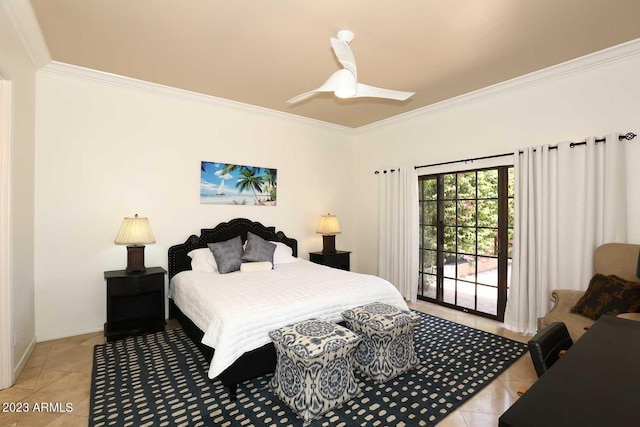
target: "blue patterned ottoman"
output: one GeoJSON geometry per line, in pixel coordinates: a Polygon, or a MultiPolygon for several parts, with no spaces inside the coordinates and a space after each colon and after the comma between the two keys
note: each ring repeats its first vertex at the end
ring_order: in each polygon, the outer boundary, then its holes
{"type": "Polygon", "coordinates": [[[346,322],[348,328],[357,333],[362,339],[356,352],[354,365],[361,372],[379,383],[383,383],[417,366],[419,361],[414,349],[414,332],[421,319],[419,315],[410,311],[406,311],[387,304],[377,302],[342,312],[342,316],[346,322]]]}
{"type": "Polygon", "coordinates": [[[269,334],[274,343],[277,355],[276,370],[270,384],[273,391],[307,423],[356,396],[361,392],[353,373],[353,358],[360,338],[348,329],[336,324],[317,319],[311,319],[272,331],[269,334]]]}

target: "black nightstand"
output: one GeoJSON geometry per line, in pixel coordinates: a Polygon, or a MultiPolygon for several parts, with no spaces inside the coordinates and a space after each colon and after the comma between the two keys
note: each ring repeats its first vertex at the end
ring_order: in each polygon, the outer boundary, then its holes
{"type": "Polygon", "coordinates": [[[331,267],[349,271],[350,269],[350,251],[336,251],[336,253],[330,254],[325,253],[321,252],[309,252],[310,261],[315,263],[320,264],[331,267]]]}
{"type": "Polygon", "coordinates": [[[144,272],[127,274],[125,270],[109,271],[104,272],[104,277],[107,282],[107,321],[104,326],[104,334],[108,342],[120,339],[130,335],[138,335],[149,332],[164,331],[165,325],[164,276],[166,272],[162,267],[150,267],[144,272]]]}

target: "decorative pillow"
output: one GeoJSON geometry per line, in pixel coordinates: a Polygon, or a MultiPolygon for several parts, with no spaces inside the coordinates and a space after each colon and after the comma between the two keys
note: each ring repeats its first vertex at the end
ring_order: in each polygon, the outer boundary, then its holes
{"type": "Polygon", "coordinates": [[[595,274],[591,280],[588,289],[582,297],[571,310],[572,313],[580,314],[590,318],[596,320],[603,314],[610,314],[615,315],[627,312],[640,312],[640,283],[627,281],[614,275],[608,276],[600,274],[595,274]]]}
{"type": "Polygon", "coordinates": [[[271,262],[265,261],[263,262],[245,262],[241,264],[240,271],[243,272],[250,272],[270,270],[274,268],[271,262]]]}
{"type": "Polygon", "coordinates": [[[274,244],[248,231],[247,236],[247,241],[246,248],[242,257],[242,261],[249,262],[262,262],[267,261],[273,264],[274,254],[276,247],[274,244]]]}
{"type": "Polygon", "coordinates": [[[270,242],[276,245],[276,248],[274,254],[273,263],[274,265],[292,263],[296,262],[300,259],[293,256],[293,252],[292,248],[281,242],[270,242]]]}
{"type": "Polygon", "coordinates": [[[213,254],[220,273],[224,274],[239,270],[242,262],[243,249],[242,246],[242,240],[240,236],[226,241],[207,244],[213,254]]]}
{"type": "Polygon", "coordinates": [[[187,254],[191,259],[191,265],[192,271],[205,272],[216,272],[218,271],[216,262],[214,258],[213,254],[209,248],[203,248],[199,249],[195,249],[191,251],[187,254]]]}

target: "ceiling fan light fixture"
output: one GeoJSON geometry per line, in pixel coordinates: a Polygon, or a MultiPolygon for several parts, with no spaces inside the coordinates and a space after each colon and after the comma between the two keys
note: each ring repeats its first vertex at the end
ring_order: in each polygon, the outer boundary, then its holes
{"type": "Polygon", "coordinates": [[[338,81],[337,83],[337,87],[334,91],[334,95],[339,98],[350,98],[355,96],[357,92],[357,84],[355,76],[347,69],[343,69],[336,73],[338,81]]]}
{"type": "Polygon", "coordinates": [[[333,92],[335,96],[342,99],[354,97],[356,93],[356,91],[350,88],[340,88],[333,92]]]}

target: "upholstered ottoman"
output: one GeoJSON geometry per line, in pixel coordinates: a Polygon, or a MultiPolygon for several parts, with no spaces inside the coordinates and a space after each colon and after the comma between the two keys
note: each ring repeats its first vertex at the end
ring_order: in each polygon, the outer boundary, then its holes
{"type": "Polygon", "coordinates": [[[273,391],[307,423],[356,396],[360,390],[353,373],[353,360],[355,351],[360,340],[357,334],[342,326],[317,319],[311,319],[272,331],[269,334],[274,343],[277,355],[277,363],[275,372],[270,384],[273,391]]]}
{"type": "Polygon", "coordinates": [[[356,332],[362,339],[356,351],[354,365],[361,372],[379,383],[383,383],[413,368],[420,363],[414,349],[414,331],[420,321],[420,316],[410,311],[405,311],[393,306],[381,303],[372,303],[343,312],[342,316],[346,322],[348,328],[356,332]]]}

